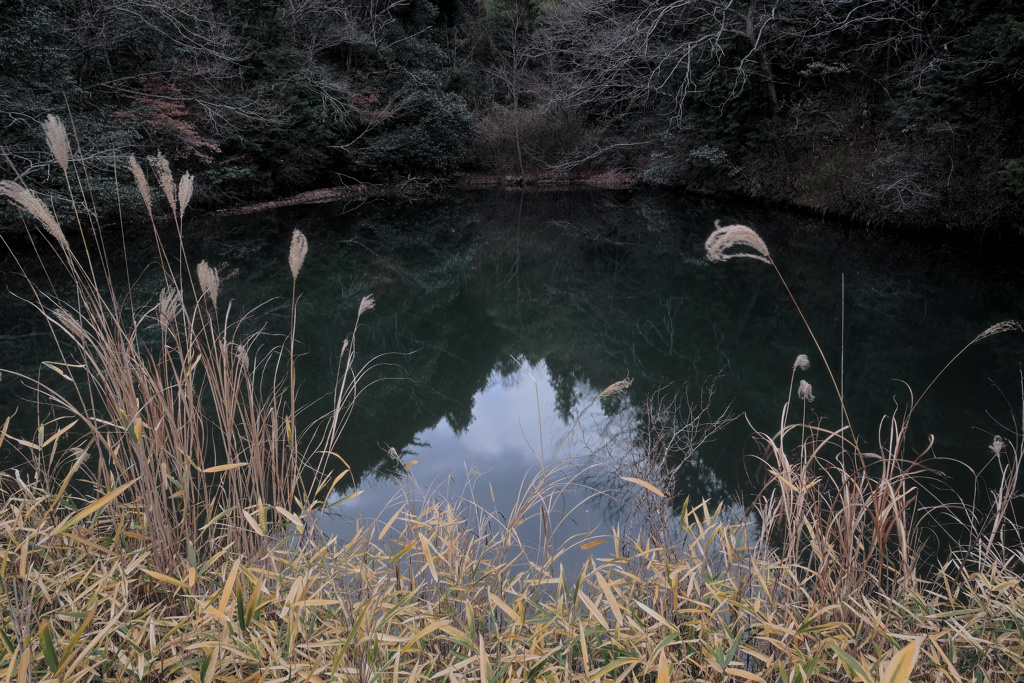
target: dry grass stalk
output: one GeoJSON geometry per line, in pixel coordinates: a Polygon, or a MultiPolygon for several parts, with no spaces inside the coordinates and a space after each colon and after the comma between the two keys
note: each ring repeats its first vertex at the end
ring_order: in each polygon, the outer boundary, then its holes
{"type": "Polygon", "coordinates": [[[767,246],[758,234],[748,226],[738,225],[721,226],[716,220],[716,228],[707,239],[705,244],[706,254],[709,261],[716,262],[724,261],[735,258],[750,258],[771,264],[771,257],[767,246]],[[751,251],[729,251],[735,248],[753,250],[751,251]]]}
{"type": "Polygon", "coordinates": [[[48,147],[64,172],[67,172],[68,168],[70,153],[70,146],[65,126],[60,118],[52,114],[48,114],[43,126],[48,147]]]}
{"type": "Polygon", "coordinates": [[[27,211],[40,222],[45,230],[63,247],[67,249],[69,245],[59,224],[50,211],[32,191],[16,183],[5,180],[0,180],[0,195],[8,197],[22,208],[27,211]]]}
{"type": "Polygon", "coordinates": [[[289,253],[289,265],[293,276],[293,280],[297,278],[303,264],[308,251],[308,242],[304,234],[296,228],[293,232],[289,253]]]}

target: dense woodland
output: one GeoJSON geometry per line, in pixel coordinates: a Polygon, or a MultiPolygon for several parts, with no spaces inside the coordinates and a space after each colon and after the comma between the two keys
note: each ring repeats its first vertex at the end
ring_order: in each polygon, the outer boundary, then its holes
{"type": "Polygon", "coordinates": [[[5,177],[17,176],[36,187],[59,186],[54,163],[40,153],[40,123],[50,111],[70,117],[98,205],[114,195],[116,159],[165,153],[178,171],[189,170],[199,178],[196,202],[209,208],[355,182],[444,185],[469,172],[524,183],[616,171],[650,185],[707,193],[728,193],[799,206],[865,221],[961,228],[1024,224],[1024,6],[1016,0],[260,0],[0,0],[0,99],[5,177]]]}

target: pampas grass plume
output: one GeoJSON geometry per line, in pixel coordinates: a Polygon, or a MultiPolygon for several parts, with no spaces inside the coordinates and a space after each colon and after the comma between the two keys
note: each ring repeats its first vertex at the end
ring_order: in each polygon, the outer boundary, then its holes
{"type": "Polygon", "coordinates": [[[804,371],[808,370],[810,366],[810,362],[808,356],[805,354],[799,354],[796,358],[793,368],[798,369],[804,371]]]}
{"type": "Polygon", "coordinates": [[[159,184],[171,207],[172,211],[177,211],[178,207],[177,194],[177,189],[173,179],[173,175],[170,168],[169,163],[162,153],[158,153],[157,157],[148,157],[148,161],[156,173],[159,184]]]}
{"type": "Polygon", "coordinates": [[[375,304],[375,300],[371,295],[367,295],[362,298],[358,311],[357,316],[358,318],[366,311],[374,308],[375,304]]]}
{"type": "Polygon", "coordinates": [[[1018,322],[1010,320],[997,323],[991,326],[978,335],[970,344],[976,343],[982,340],[995,335],[1010,331],[1021,331],[1022,327],[1018,322]]]}
{"type": "Polygon", "coordinates": [[[204,259],[197,267],[197,273],[201,289],[211,300],[216,308],[219,289],[219,277],[216,269],[209,266],[204,259]]]}
{"type": "Polygon", "coordinates": [[[31,214],[41,223],[46,231],[64,247],[68,248],[68,243],[59,224],[47,207],[32,191],[16,183],[5,180],[0,180],[0,195],[6,196],[31,214]]]}
{"type": "Polygon", "coordinates": [[[183,309],[183,301],[181,292],[178,288],[167,287],[161,292],[159,302],[159,322],[162,329],[167,330],[170,324],[179,314],[183,309]]]}
{"type": "Polygon", "coordinates": [[[183,219],[184,212],[193,194],[194,182],[194,178],[187,170],[181,177],[179,182],[178,189],[179,220],[183,219]]]}
{"type": "Polygon", "coordinates": [[[47,144],[51,152],[61,167],[63,171],[67,172],[70,153],[70,147],[65,126],[60,118],[52,114],[48,114],[47,118],[43,125],[43,127],[46,137],[47,144]]]}
{"type": "Polygon", "coordinates": [[[136,160],[135,155],[129,156],[129,166],[139,189],[141,196],[151,220],[153,219],[153,214],[150,188],[144,172],[136,160]]]}
{"type": "Polygon", "coordinates": [[[797,394],[800,399],[809,402],[813,402],[815,398],[813,394],[812,386],[804,380],[801,380],[799,385],[797,394]]]}
{"type": "Polygon", "coordinates": [[[756,232],[747,226],[739,225],[722,226],[716,221],[716,228],[706,241],[705,246],[708,260],[713,262],[724,261],[734,258],[750,258],[771,264],[770,253],[765,243],[756,232]],[[735,247],[745,247],[754,251],[728,251],[735,247]]]}
{"type": "Polygon", "coordinates": [[[296,229],[293,233],[289,254],[289,265],[293,276],[293,280],[296,279],[301,269],[308,251],[308,243],[307,239],[302,232],[296,229]]]}

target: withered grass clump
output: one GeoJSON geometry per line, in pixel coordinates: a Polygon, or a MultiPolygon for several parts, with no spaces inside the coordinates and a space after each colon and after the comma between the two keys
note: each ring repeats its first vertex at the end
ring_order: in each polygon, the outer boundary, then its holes
{"type": "MultiPolygon", "coordinates": [[[[140,302],[131,291],[117,292],[101,237],[108,228],[95,223],[95,212],[75,213],[80,239],[69,242],[55,217],[27,187],[0,180],[0,191],[28,211],[54,240],[60,279],[74,283],[74,296],[66,301],[30,282],[31,302],[48,325],[61,356],[48,365],[59,376],[20,377],[49,413],[35,443],[19,441],[44,486],[51,487],[62,475],[60,462],[86,462],[80,472],[101,499],[110,494],[109,506],[139,512],[135,523],[149,541],[150,565],[158,573],[177,569],[183,557],[210,558],[228,548],[253,556],[264,552],[283,528],[302,523],[302,515],[326,495],[324,479],[331,453],[363,372],[354,362],[354,339],[345,340],[336,396],[329,413],[303,430],[296,425],[295,364],[287,362],[294,346],[294,326],[283,340],[262,333],[242,334],[245,319],[217,307],[224,294],[218,271],[203,260],[193,269],[183,248],[182,222],[195,185],[187,171],[176,182],[167,159],[160,155],[149,160],[171,209],[178,255],[169,254],[154,218],[147,175],[132,156],[127,161],[150,218],[164,285],[158,301],[140,302]],[[74,435],[75,442],[63,452],[55,448],[57,441],[74,435]],[[260,349],[255,362],[250,362],[248,349],[260,349]]],[[[68,141],[61,120],[50,116],[44,129],[49,145],[63,167],[68,141]]],[[[65,171],[72,206],[84,203],[65,171]]],[[[281,270],[288,268],[288,253],[282,253],[281,270]]]]}

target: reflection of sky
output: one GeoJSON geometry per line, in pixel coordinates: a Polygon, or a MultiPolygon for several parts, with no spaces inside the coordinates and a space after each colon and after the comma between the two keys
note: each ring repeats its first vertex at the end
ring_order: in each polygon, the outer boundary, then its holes
{"type": "MultiPolygon", "coordinates": [[[[335,514],[324,529],[343,538],[352,537],[357,521],[388,520],[410,494],[418,501],[433,494],[450,500],[471,499],[483,509],[507,517],[531,481],[546,470],[550,484],[560,492],[553,500],[552,518],[558,529],[551,537],[554,548],[576,547],[591,540],[607,536],[629,516],[619,501],[629,500],[622,487],[636,486],[619,479],[630,474],[616,466],[614,449],[620,447],[633,413],[628,407],[609,417],[596,400],[599,392],[589,387],[578,404],[583,412],[575,425],[563,423],[556,409],[556,395],[544,360],[534,365],[524,362],[518,371],[504,378],[494,370],[484,390],[474,397],[473,420],[463,433],[456,433],[446,420],[418,434],[403,459],[411,476],[408,480],[365,478],[361,494],[334,507],[335,514]]],[[[537,548],[541,536],[539,519],[534,518],[516,530],[527,546],[537,548]]],[[[580,556],[571,554],[565,561],[575,565],[580,556]]],[[[605,554],[608,546],[594,548],[593,553],[605,554]]]]}
{"type": "MultiPolygon", "coordinates": [[[[473,421],[464,432],[458,435],[444,419],[433,428],[420,432],[404,458],[421,497],[426,491],[452,498],[472,496],[485,508],[507,514],[530,479],[538,474],[543,464],[556,474],[556,481],[563,481],[584,463],[583,443],[558,416],[554,389],[545,362],[530,365],[524,361],[521,369],[505,378],[493,371],[485,389],[474,397],[473,421]]],[[[381,478],[374,480],[366,478],[360,496],[335,507],[341,518],[331,521],[332,531],[344,536],[351,532],[356,518],[374,519],[393,509],[391,503],[403,498],[408,483],[381,478]]],[[[587,494],[583,489],[570,489],[558,500],[562,509],[572,509],[585,501],[587,494]]],[[[607,422],[599,404],[593,404],[582,422],[596,424],[607,422]]],[[[588,507],[584,506],[577,515],[586,518],[588,507]]]]}

